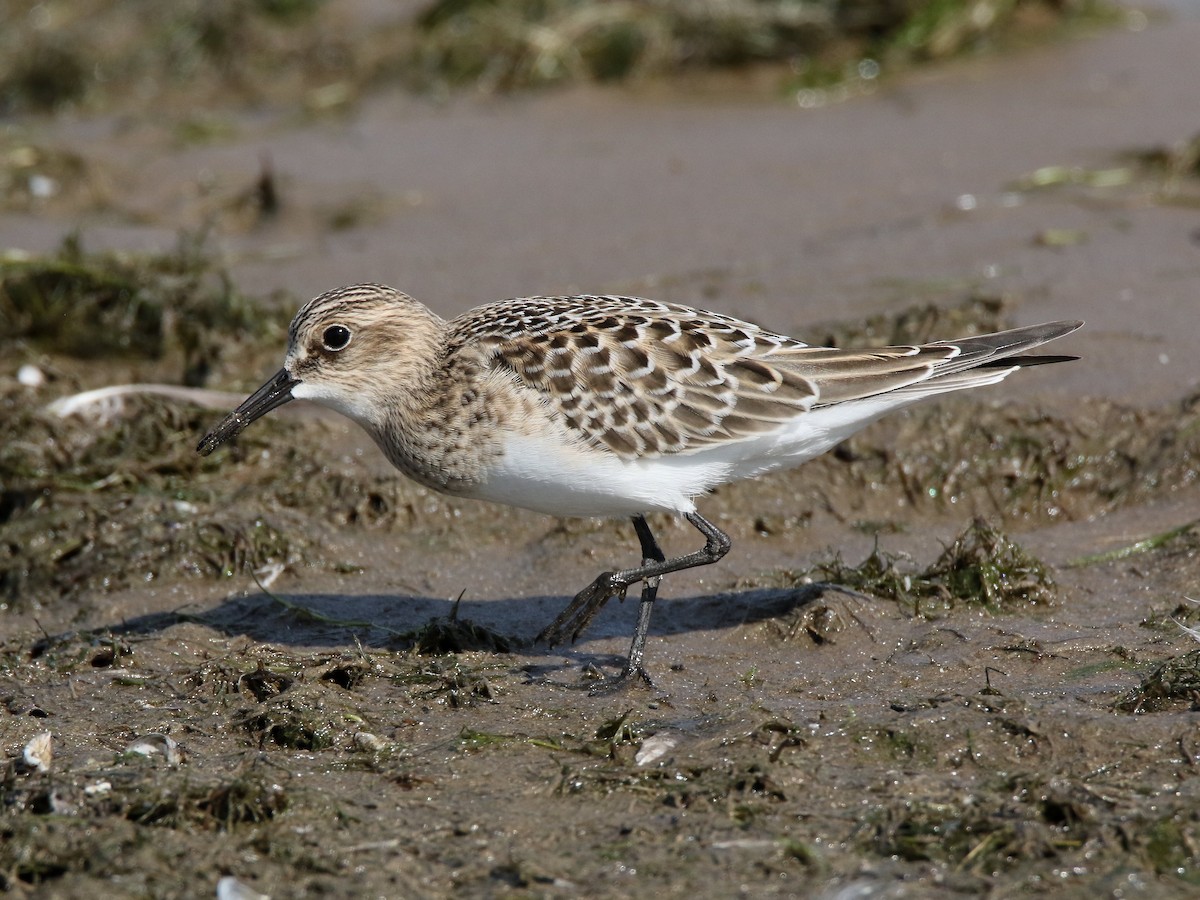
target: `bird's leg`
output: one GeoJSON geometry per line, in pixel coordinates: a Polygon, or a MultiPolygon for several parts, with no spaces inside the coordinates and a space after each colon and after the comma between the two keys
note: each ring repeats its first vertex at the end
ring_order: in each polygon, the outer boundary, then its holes
{"type": "Polygon", "coordinates": [[[638,623],[623,679],[635,669],[640,671],[650,616],[660,577],[666,574],[716,562],[728,552],[732,543],[725,533],[695,512],[686,514],[687,520],[705,536],[705,546],[692,553],[666,560],[643,517],[639,515],[633,520],[641,544],[643,563],[638,567],[620,571],[603,573],[577,595],[550,625],[539,634],[537,640],[553,645],[569,637],[573,642],[612,596],[623,596],[630,586],[640,581],[647,582],[643,590],[638,623]]]}
{"type": "MultiPolygon", "coordinates": [[[[625,667],[618,678],[618,682],[624,682],[636,675],[648,685],[651,680],[642,665],[651,614],[661,579],[660,574],[645,577],[642,587],[637,624],[625,667]]],[[[643,515],[633,517],[633,523],[640,542],[643,567],[656,563],[660,564],[665,562],[665,557],[643,515]]]]}

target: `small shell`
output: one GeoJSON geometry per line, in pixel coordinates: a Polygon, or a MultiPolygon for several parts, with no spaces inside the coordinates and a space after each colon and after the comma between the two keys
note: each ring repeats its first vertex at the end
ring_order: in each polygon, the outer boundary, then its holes
{"type": "Polygon", "coordinates": [[[17,379],[20,384],[24,386],[34,388],[40,387],[46,383],[46,377],[42,370],[36,366],[31,364],[24,364],[18,370],[17,375],[17,379]]]}
{"type": "Polygon", "coordinates": [[[391,742],[379,737],[372,733],[364,731],[359,731],[354,734],[353,738],[355,749],[370,752],[377,752],[385,750],[392,746],[391,742]]]}
{"type": "Polygon", "coordinates": [[[100,780],[84,786],[84,794],[89,797],[103,797],[110,793],[112,789],[112,785],[110,781],[106,780],[100,780]]]}
{"type": "Polygon", "coordinates": [[[269,895],[261,894],[234,876],[224,876],[218,880],[216,891],[217,900],[270,900],[269,895]]]}
{"type": "Polygon", "coordinates": [[[43,773],[50,771],[53,756],[51,732],[41,732],[28,741],[23,750],[22,761],[27,769],[43,773]]]}
{"type": "Polygon", "coordinates": [[[635,755],[635,763],[639,766],[645,766],[657,761],[674,749],[678,742],[678,737],[664,734],[656,734],[645,739],[635,755]]]}
{"type": "Polygon", "coordinates": [[[131,753],[150,758],[160,753],[171,768],[177,767],[183,760],[183,755],[177,744],[173,739],[166,735],[155,733],[150,733],[139,738],[126,747],[125,753],[131,753]]]}

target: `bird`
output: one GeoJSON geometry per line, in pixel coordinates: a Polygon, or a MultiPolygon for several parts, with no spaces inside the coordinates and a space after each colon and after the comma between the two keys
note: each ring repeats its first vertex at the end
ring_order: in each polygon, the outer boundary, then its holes
{"type": "Polygon", "coordinates": [[[600,573],[537,637],[549,645],[577,639],[608,600],[642,584],[638,619],[627,659],[612,685],[651,681],[643,663],[651,614],[662,576],[719,561],[732,548],[729,536],[697,511],[696,500],[720,485],[797,466],[832,448],[884,414],[932,396],[997,383],[1022,367],[1075,359],[1069,356],[1029,356],[1027,351],[1077,330],[1082,321],[1057,321],[992,333],[915,345],[852,349],[815,346],[728,315],[665,302],[615,295],[530,296],[483,304],[446,321],[405,292],[366,282],[330,290],[305,303],[291,321],[283,367],[200,440],[197,451],[207,456],[262,416],[295,398],[313,401],[349,417],[366,431],[393,466],[410,479],[444,494],[519,507],[557,516],[630,518],[640,544],[641,564],[600,573]],[[702,548],[667,559],[645,518],[653,511],[681,516],[700,532],[702,548]]]}

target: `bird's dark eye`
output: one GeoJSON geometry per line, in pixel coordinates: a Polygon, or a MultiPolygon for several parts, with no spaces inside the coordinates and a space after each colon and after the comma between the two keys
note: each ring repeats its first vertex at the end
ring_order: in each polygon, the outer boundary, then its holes
{"type": "Polygon", "coordinates": [[[334,352],[344,349],[349,343],[351,339],[351,331],[346,327],[342,325],[331,325],[325,329],[322,335],[322,342],[325,349],[334,352]]]}

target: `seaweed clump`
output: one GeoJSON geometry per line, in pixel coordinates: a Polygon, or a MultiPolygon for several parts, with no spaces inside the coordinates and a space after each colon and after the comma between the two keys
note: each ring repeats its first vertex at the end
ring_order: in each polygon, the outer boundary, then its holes
{"type": "Polygon", "coordinates": [[[1117,710],[1130,713],[1156,712],[1176,708],[1184,702],[1192,709],[1200,708],[1200,650],[1194,650],[1182,655],[1166,660],[1154,669],[1137,688],[1133,689],[1116,703],[1117,710]]]}
{"type": "Polygon", "coordinates": [[[298,79],[305,65],[319,77],[327,70],[340,45],[327,16],[320,15],[324,0],[215,0],[169,4],[99,0],[80,0],[68,5],[15,4],[32,8],[20,15],[15,7],[6,11],[6,28],[0,32],[0,114],[53,112],[73,106],[123,100],[144,101],[190,80],[193,88],[222,89],[228,94],[254,96],[274,86],[253,77],[264,72],[287,73],[298,79]]]}
{"type": "MultiPolygon", "coordinates": [[[[172,570],[221,576],[297,560],[307,541],[287,538],[287,515],[265,517],[236,512],[229,503],[208,505],[222,495],[228,500],[238,484],[218,480],[214,465],[195,456],[193,439],[212,415],[190,406],[143,398],[115,401],[89,416],[62,418],[44,409],[44,392],[10,380],[0,384],[0,428],[13,437],[0,446],[0,603],[36,604],[53,596],[71,596],[86,588],[105,589],[156,578],[172,570]]],[[[42,257],[10,256],[0,260],[0,349],[35,362],[55,385],[104,377],[116,362],[124,374],[202,385],[210,371],[233,347],[241,350],[282,333],[281,316],[239,293],[200,239],[185,235],[170,253],[145,256],[85,252],[77,239],[67,239],[57,253],[42,257]]]]}
{"type": "Polygon", "coordinates": [[[0,445],[0,472],[5,473],[0,491],[0,602],[35,604],[56,596],[72,596],[85,589],[111,589],[173,573],[224,577],[268,565],[296,563],[309,540],[292,536],[304,533],[286,513],[242,514],[224,504],[209,504],[219,493],[229,495],[238,488],[232,481],[223,486],[215,467],[194,454],[193,437],[212,414],[145,398],[119,417],[103,423],[60,418],[30,407],[23,388],[0,389],[0,427],[17,438],[0,445]]]}
{"type": "Polygon", "coordinates": [[[838,556],[831,561],[819,564],[796,578],[796,582],[819,581],[829,582],[910,606],[917,612],[928,611],[931,606],[948,610],[960,603],[978,604],[994,610],[1010,609],[1026,605],[1044,605],[1053,602],[1056,587],[1045,565],[996,528],[981,519],[976,519],[945,549],[934,563],[923,569],[915,571],[902,566],[902,558],[877,548],[858,566],[849,566],[838,556]]]}
{"type": "Polygon", "coordinates": [[[155,362],[170,357],[179,359],[183,384],[201,385],[227,348],[283,332],[286,325],[280,310],[265,310],[235,289],[226,271],[211,258],[203,238],[184,234],[172,252],[146,256],[85,252],[77,236],[66,239],[56,254],[29,258],[15,255],[0,259],[0,347],[25,346],[34,350],[86,360],[115,357],[155,362]]]}
{"type": "Polygon", "coordinates": [[[488,90],[503,90],[574,81],[615,81],[647,74],[734,67],[763,62],[790,61],[799,90],[821,89],[876,77],[881,67],[945,58],[985,46],[1003,35],[1041,31],[1065,18],[1095,16],[1109,7],[1093,0],[1050,2],[1043,0],[932,0],[916,3],[879,2],[726,0],[716,3],[693,3],[686,0],[598,3],[585,0],[437,0],[416,20],[422,37],[415,42],[411,64],[421,83],[473,84],[488,90]]]}
{"type": "Polygon", "coordinates": [[[80,0],[70,4],[35,4],[26,15],[13,15],[0,32],[0,115],[46,112],[77,106],[108,107],[187,95],[179,109],[203,108],[205,97],[289,104],[317,113],[346,106],[375,86],[402,80],[420,89],[469,86],[490,92],[584,81],[614,82],[642,76],[724,69],[761,63],[785,63],[782,76],[803,106],[821,102],[829,91],[870,84],[882,71],[987,48],[1015,38],[1056,33],[1064,23],[1111,18],[1111,0],[713,0],[436,0],[426,3],[414,18],[410,4],[384,4],[367,15],[321,0],[214,0],[171,4],[80,0]]]}

